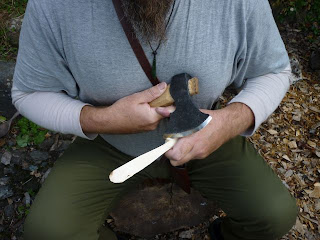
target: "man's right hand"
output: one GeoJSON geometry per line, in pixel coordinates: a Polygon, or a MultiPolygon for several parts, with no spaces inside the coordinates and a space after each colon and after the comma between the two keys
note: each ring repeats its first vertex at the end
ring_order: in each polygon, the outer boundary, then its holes
{"type": "Polygon", "coordinates": [[[156,129],[161,119],[168,117],[175,109],[173,106],[157,108],[150,107],[149,103],[163,94],[167,86],[164,82],[151,88],[120,99],[110,106],[106,107],[99,107],[87,106],[83,107],[80,116],[80,121],[83,132],[88,133],[124,134],[143,132],[156,129]]]}

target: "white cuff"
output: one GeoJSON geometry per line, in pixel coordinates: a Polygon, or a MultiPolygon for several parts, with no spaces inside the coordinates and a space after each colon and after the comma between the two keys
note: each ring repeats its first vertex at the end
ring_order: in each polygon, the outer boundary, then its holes
{"type": "Polygon", "coordinates": [[[289,87],[290,83],[289,78],[291,74],[291,68],[289,64],[281,73],[275,74],[269,74],[261,76],[255,78],[247,79],[245,83],[243,88],[238,95],[233,98],[228,104],[238,102],[246,104],[252,111],[254,115],[255,119],[255,123],[253,127],[247,130],[240,135],[245,136],[249,136],[253,135],[260,125],[273,113],[280,103],[285,95],[289,87]]]}

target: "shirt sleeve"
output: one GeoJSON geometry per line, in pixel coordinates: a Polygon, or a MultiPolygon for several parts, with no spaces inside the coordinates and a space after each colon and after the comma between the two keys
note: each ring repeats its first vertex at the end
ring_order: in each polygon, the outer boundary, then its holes
{"type": "Polygon", "coordinates": [[[47,1],[43,1],[29,0],[26,10],[25,15],[20,34],[18,55],[13,80],[18,89],[26,92],[43,91],[59,92],[64,91],[71,97],[76,97],[78,93],[77,85],[67,64],[63,49],[61,37],[59,29],[54,19],[54,8],[51,2],[47,1]]]}
{"type": "Polygon", "coordinates": [[[25,92],[21,91],[13,84],[12,91],[12,99],[13,103],[21,115],[22,115],[41,126],[48,129],[66,134],[72,134],[84,138],[92,140],[96,138],[98,134],[85,134],[82,130],[80,123],[80,114],[82,109],[86,104],[78,100],[71,98],[64,93],[48,92],[25,92]]]}
{"type": "Polygon", "coordinates": [[[233,76],[233,85],[236,87],[241,87],[245,80],[272,73],[279,73],[289,65],[289,58],[286,49],[274,20],[268,0],[261,0],[256,2],[255,0],[249,12],[243,29],[244,33],[241,34],[243,38],[242,43],[235,60],[236,64],[236,70],[233,76]]]}
{"type": "Polygon", "coordinates": [[[68,66],[65,55],[58,25],[55,20],[54,10],[54,1],[50,1],[44,0],[40,1],[34,0],[29,0],[26,11],[20,34],[18,55],[13,80],[12,97],[13,103],[21,114],[39,125],[48,129],[63,133],[73,134],[88,139],[94,139],[98,134],[87,134],[83,133],[80,123],[80,113],[83,107],[87,104],[75,99],[78,95],[78,89],[77,84],[68,66]]]}
{"type": "Polygon", "coordinates": [[[288,55],[286,49],[274,20],[268,0],[263,0],[259,1],[252,1],[252,6],[247,17],[246,22],[243,44],[241,49],[235,60],[236,70],[232,80],[233,87],[243,89],[231,102],[242,102],[251,108],[255,116],[255,126],[241,135],[247,136],[252,135],[262,122],[266,120],[272,113],[280,103],[288,89],[289,85],[289,79],[291,71],[288,55]]]}

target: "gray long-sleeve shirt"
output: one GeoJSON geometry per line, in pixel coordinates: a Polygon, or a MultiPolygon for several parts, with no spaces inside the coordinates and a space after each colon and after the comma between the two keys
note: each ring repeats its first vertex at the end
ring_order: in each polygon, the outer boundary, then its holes
{"type": "MultiPolygon", "coordinates": [[[[111,0],[96,0],[92,1],[78,0],[44,0],[40,1],[29,0],[20,38],[20,46],[14,78],[14,86],[24,92],[64,92],[71,97],[78,97],[81,102],[96,105],[110,105],[119,99],[152,86],[135,57],[118,20],[111,0]]],[[[193,97],[195,104],[200,108],[210,108],[227,86],[232,84],[236,87],[242,87],[245,79],[248,85],[257,81],[268,81],[267,74],[276,74],[282,71],[289,63],[285,48],[273,19],[270,7],[267,0],[234,1],[230,0],[176,0],[176,6],[168,27],[166,43],[162,44],[157,54],[157,72],[160,80],[169,83],[172,76],[179,73],[186,72],[200,79],[200,94],[193,97]]],[[[162,135],[167,124],[164,119],[157,130],[145,133],[125,135],[102,135],[108,142],[125,153],[136,156],[160,145],[163,141],[162,135]]],[[[272,100],[270,97],[263,98],[259,94],[259,87],[239,94],[233,101],[245,102],[252,109],[257,117],[272,100]]],[[[150,47],[142,42],[145,53],[151,62],[152,56],[150,47]]],[[[286,89],[285,84],[279,80],[280,88],[286,89]]],[[[279,95],[274,97],[279,100],[279,95]]],[[[271,97],[275,93],[270,92],[271,97]]]]}

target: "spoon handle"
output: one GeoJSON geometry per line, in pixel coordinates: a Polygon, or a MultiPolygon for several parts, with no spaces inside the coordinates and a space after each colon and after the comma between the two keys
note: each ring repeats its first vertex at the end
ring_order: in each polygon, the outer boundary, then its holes
{"type": "Polygon", "coordinates": [[[148,166],[162,155],[173,147],[177,141],[177,138],[168,138],[164,144],[144,154],[137,157],[123,165],[112,171],[109,176],[110,181],[114,183],[122,183],[128,179],[148,166]]]}

